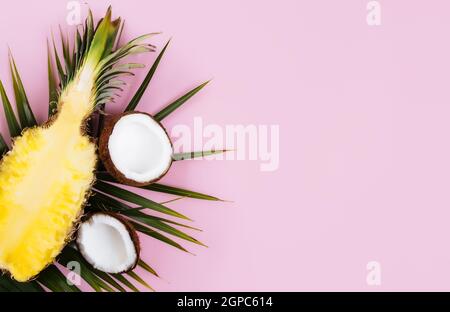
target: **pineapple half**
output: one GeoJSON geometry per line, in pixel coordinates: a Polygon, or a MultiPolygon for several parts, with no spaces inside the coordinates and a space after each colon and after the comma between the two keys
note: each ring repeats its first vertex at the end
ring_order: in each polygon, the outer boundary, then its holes
{"type": "Polygon", "coordinates": [[[122,58],[130,54],[152,50],[150,45],[141,44],[142,40],[148,36],[141,36],[119,48],[115,48],[119,30],[122,24],[119,19],[111,20],[111,8],[94,29],[91,12],[86,20],[82,33],[77,32],[75,49],[69,63],[73,66],[64,70],[64,79],[61,83],[56,112],[46,125],[26,129],[21,136],[14,139],[12,150],[4,157],[0,165],[0,269],[7,270],[16,281],[27,281],[34,277],[53,261],[70,239],[80,216],[94,180],[94,172],[97,160],[96,145],[86,133],[86,122],[93,110],[98,106],[111,100],[119,82],[116,77],[125,73],[124,68],[132,68],[132,63],[115,66],[122,58]]]}

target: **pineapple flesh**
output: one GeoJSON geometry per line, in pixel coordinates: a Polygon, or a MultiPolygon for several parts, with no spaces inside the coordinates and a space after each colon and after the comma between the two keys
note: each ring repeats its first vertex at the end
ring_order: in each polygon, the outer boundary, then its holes
{"type": "Polygon", "coordinates": [[[68,241],[81,214],[94,179],[94,172],[97,160],[96,145],[85,132],[86,120],[94,108],[99,95],[98,90],[98,77],[105,66],[112,67],[111,63],[104,63],[112,58],[112,45],[117,35],[118,23],[111,20],[111,13],[109,9],[92,36],[89,46],[71,78],[62,89],[58,101],[57,112],[54,119],[44,126],[25,129],[21,136],[15,139],[12,150],[5,156],[0,164],[0,268],[9,272],[12,277],[18,281],[27,281],[34,277],[53,261],[68,241]]]}
{"type": "Polygon", "coordinates": [[[70,234],[74,223],[80,214],[87,194],[93,181],[96,161],[96,147],[83,132],[80,127],[91,108],[87,90],[75,90],[76,83],[62,95],[61,109],[53,124],[49,128],[37,127],[24,131],[23,135],[15,140],[13,150],[5,156],[0,166],[0,267],[9,271],[17,281],[26,281],[38,273],[58,255],[70,234]]]}

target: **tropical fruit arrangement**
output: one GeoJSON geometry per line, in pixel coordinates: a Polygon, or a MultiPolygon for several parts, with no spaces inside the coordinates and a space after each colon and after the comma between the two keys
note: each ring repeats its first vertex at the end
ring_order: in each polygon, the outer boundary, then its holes
{"type": "Polygon", "coordinates": [[[110,115],[105,112],[105,106],[113,102],[127,84],[120,78],[145,65],[125,61],[128,55],[156,51],[155,46],[145,42],[156,33],[146,34],[124,44],[119,43],[124,24],[120,18],[112,19],[111,7],[97,24],[90,11],[84,23],[77,28],[73,42],[61,33],[61,48],[59,53],[54,40],[48,49],[49,119],[39,126],[30,105],[14,59],[10,53],[10,63],[17,116],[0,81],[0,94],[12,143],[10,148],[0,135],[0,149],[2,156],[0,164],[0,268],[4,273],[0,278],[0,291],[80,291],[76,284],[69,283],[64,273],[68,264],[75,262],[80,266],[77,274],[96,291],[137,291],[137,283],[151,289],[147,282],[133,270],[138,266],[156,276],[156,271],[140,257],[139,232],[181,250],[186,251],[173,237],[203,246],[198,240],[180,230],[180,228],[196,229],[177,220],[191,221],[188,217],[168,207],[166,203],[159,203],[138,194],[136,190],[145,190],[175,195],[177,199],[186,197],[215,201],[220,199],[208,195],[158,183],[171,167],[172,162],[221,152],[217,151],[198,151],[190,153],[175,154],[169,137],[161,121],[203,88],[206,82],[193,89],[153,115],[135,110],[151,80],[168,45],[164,46],[137,91],[121,114],[110,115]]]}

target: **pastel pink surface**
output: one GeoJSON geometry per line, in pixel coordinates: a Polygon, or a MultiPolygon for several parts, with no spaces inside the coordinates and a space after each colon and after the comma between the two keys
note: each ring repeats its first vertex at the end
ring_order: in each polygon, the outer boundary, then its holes
{"type": "MultiPolygon", "coordinates": [[[[160,48],[169,37],[174,39],[138,109],[153,113],[199,82],[212,78],[213,82],[187,104],[164,121],[168,129],[178,124],[192,125],[194,116],[202,116],[206,124],[280,124],[280,168],[274,172],[260,172],[258,161],[191,161],[176,163],[162,182],[211,194],[233,201],[228,204],[185,199],[170,206],[192,217],[203,232],[194,234],[210,248],[184,244],[195,256],[143,237],[143,256],[161,275],[161,280],[144,273],[149,283],[160,291],[273,290],[450,290],[450,251],[448,247],[450,210],[450,104],[450,39],[450,3],[446,1],[382,1],[382,26],[369,27],[366,22],[366,0],[335,1],[313,0],[255,1],[201,1],[88,1],[97,18],[112,4],[114,14],[127,20],[124,36],[128,39],[146,32],[164,31],[154,42],[160,48]],[[366,263],[375,260],[382,265],[382,285],[375,287],[366,285],[366,263]]],[[[13,52],[33,107],[40,121],[45,120],[47,106],[46,39],[59,22],[65,30],[66,2],[60,0],[42,1],[9,1],[4,4],[0,20],[0,75],[12,95],[7,62],[7,44],[13,52]]],[[[124,93],[122,105],[130,98],[146,72],[139,71],[132,87],[124,93]]],[[[156,58],[155,54],[138,57],[148,65],[156,58]]],[[[1,119],[1,131],[7,133],[5,121],[1,119]]],[[[167,197],[151,194],[157,200],[167,197]]]]}

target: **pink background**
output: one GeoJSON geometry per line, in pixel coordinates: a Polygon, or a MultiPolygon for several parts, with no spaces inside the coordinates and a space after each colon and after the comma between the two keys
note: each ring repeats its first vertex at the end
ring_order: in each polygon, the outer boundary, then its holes
{"type": "MultiPolygon", "coordinates": [[[[170,206],[192,217],[204,231],[195,236],[209,245],[209,249],[185,244],[196,256],[187,254],[144,237],[144,256],[161,275],[161,280],[144,273],[148,282],[159,291],[274,290],[450,290],[450,142],[450,3],[446,1],[381,0],[382,26],[370,28],[366,22],[366,0],[326,1],[200,0],[130,1],[88,1],[98,18],[111,2],[114,13],[126,19],[125,38],[151,31],[164,31],[163,35],[152,41],[160,47],[171,36],[173,40],[139,108],[153,113],[196,84],[213,77],[212,84],[164,122],[169,128],[180,123],[191,124],[194,116],[202,116],[206,124],[280,124],[280,168],[274,172],[260,172],[258,161],[191,161],[176,163],[163,181],[169,184],[188,187],[234,201],[228,204],[185,199],[170,206]],[[366,284],[366,263],[378,260],[382,270],[382,285],[373,287],[366,284]]],[[[0,75],[11,92],[7,63],[7,44],[12,49],[31,101],[40,121],[45,120],[47,97],[45,40],[59,22],[67,30],[65,1],[16,1],[4,3],[0,17],[0,75]]],[[[139,71],[134,86],[122,96],[128,100],[146,71],[139,71]]],[[[140,61],[150,64],[157,55],[141,56],[140,61]]],[[[6,126],[2,116],[1,129],[6,134],[6,126]]],[[[157,194],[149,194],[156,199],[168,198],[157,194]]]]}

